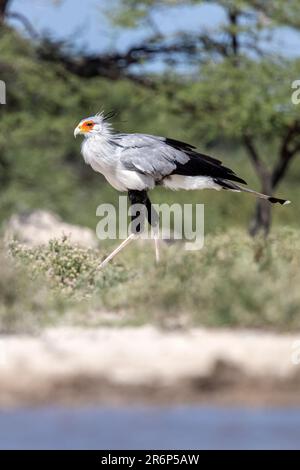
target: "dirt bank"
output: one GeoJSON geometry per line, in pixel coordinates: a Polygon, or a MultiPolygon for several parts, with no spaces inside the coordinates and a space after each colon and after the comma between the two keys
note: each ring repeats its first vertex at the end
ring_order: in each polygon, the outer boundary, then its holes
{"type": "Polygon", "coordinates": [[[101,403],[110,404],[143,403],[174,403],[207,402],[225,404],[270,404],[300,404],[300,365],[295,364],[298,358],[296,341],[300,340],[300,335],[282,335],[244,331],[228,331],[197,329],[187,331],[165,332],[150,327],[117,329],[111,328],[88,329],[72,328],[58,328],[45,330],[39,337],[13,336],[0,338],[0,407],[58,403],[65,404],[101,403]]]}

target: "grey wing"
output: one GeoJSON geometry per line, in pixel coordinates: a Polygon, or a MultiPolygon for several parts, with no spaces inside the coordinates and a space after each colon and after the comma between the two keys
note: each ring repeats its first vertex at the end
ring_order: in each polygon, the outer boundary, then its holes
{"type": "Polygon", "coordinates": [[[114,140],[119,149],[119,153],[120,162],[127,170],[136,171],[143,174],[151,176],[157,181],[173,173],[179,163],[183,165],[189,161],[190,157],[180,150],[171,147],[165,142],[165,138],[161,137],[144,134],[118,134],[117,139],[114,140]]]}
{"type": "Polygon", "coordinates": [[[217,159],[201,153],[197,152],[192,145],[169,138],[149,135],[145,134],[118,134],[116,142],[119,142],[122,155],[121,160],[128,169],[137,171],[152,176],[157,180],[161,179],[168,175],[175,174],[185,176],[206,176],[212,178],[238,182],[243,184],[247,184],[245,180],[236,175],[234,171],[223,165],[221,161],[217,159]]]}

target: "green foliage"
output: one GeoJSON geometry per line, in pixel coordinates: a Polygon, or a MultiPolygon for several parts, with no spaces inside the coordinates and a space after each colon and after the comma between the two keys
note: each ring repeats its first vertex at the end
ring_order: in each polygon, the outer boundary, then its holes
{"type": "Polygon", "coordinates": [[[92,115],[102,109],[109,110],[113,109],[120,110],[116,126],[132,131],[139,130],[157,131],[159,125],[162,132],[166,132],[173,119],[168,121],[165,110],[160,113],[164,100],[158,97],[153,101],[153,95],[125,80],[115,83],[99,78],[84,80],[73,76],[57,65],[37,60],[34,49],[28,42],[9,30],[0,29],[1,78],[7,83],[7,105],[0,107],[1,130],[0,135],[0,219],[3,219],[13,212],[18,212],[37,207],[45,207],[53,210],[68,220],[90,225],[95,221],[96,208],[103,198],[113,199],[115,195],[113,190],[104,185],[100,175],[95,175],[91,169],[85,165],[80,154],[80,140],[74,141],[73,131],[81,118],[92,115]]]}
{"type": "MultiPolygon", "coordinates": [[[[95,228],[97,221],[95,214],[97,207],[102,201],[116,203],[118,194],[101,177],[85,165],[80,154],[80,141],[73,138],[73,129],[81,118],[93,114],[101,109],[118,111],[118,115],[113,124],[119,130],[129,132],[143,132],[169,136],[198,145],[200,150],[215,155],[238,172],[257,188],[257,183],[244,153],[234,139],[238,138],[245,129],[257,134],[259,147],[266,159],[271,161],[278,151],[278,139],[298,112],[298,107],[290,105],[291,81],[299,75],[299,62],[287,62],[274,61],[252,62],[245,59],[237,70],[229,61],[207,63],[202,66],[199,81],[188,77],[184,80],[168,76],[156,77],[160,92],[145,89],[126,80],[110,81],[102,78],[82,79],[67,72],[62,66],[38,60],[34,46],[29,42],[10,30],[0,30],[1,76],[7,83],[8,104],[0,107],[1,130],[0,135],[0,222],[13,213],[41,207],[58,212],[65,220],[95,228]],[[169,100],[167,94],[171,91],[175,99],[169,100]],[[196,114],[189,109],[196,104],[196,114]]],[[[156,190],[151,197],[156,202],[203,202],[207,205],[206,226],[209,232],[230,225],[247,225],[254,201],[250,196],[228,194],[224,197],[210,192],[171,192],[156,190]]],[[[299,212],[296,205],[290,208],[275,211],[275,221],[294,224],[299,224],[299,212]]],[[[292,174],[282,190],[290,200],[296,200],[298,196],[298,178],[292,174]]]]}
{"type": "MultiPolygon", "coordinates": [[[[289,59],[274,53],[276,45],[272,40],[274,30],[280,26],[299,29],[299,2],[295,1],[254,2],[245,0],[192,1],[120,0],[118,4],[120,9],[119,16],[130,19],[131,25],[138,26],[142,17],[144,21],[153,21],[153,12],[163,9],[166,14],[171,7],[187,6],[194,9],[195,15],[201,16],[201,8],[195,8],[205,4],[217,6],[223,14],[221,22],[213,28],[199,27],[199,31],[192,31],[187,27],[182,31],[167,33],[154,31],[152,39],[166,64],[184,63],[187,71],[183,74],[178,71],[174,78],[170,72],[165,74],[161,91],[170,97],[170,111],[180,113],[193,140],[197,141],[197,135],[207,145],[217,142],[237,142],[246,149],[260,182],[260,192],[272,192],[286,175],[286,170],[290,162],[300,151],[299,110],[291,101],[293,81],[300,76],[300,59],[294,57],[289,59]]],[[[263,228],[267,231],[269,224],[265,218],[257,216],[256,232],[263,228]]],[[[121,17],[119,25],[125,24],[121,17]]]]}
{"type": "Polygon", "coordinates": [[[122,307],[132,312],[133,317],[137,322],[139,317],[142,322],[155,322],[163,326],[182,325],[190,326],[195,325],[239,327],[259,327],[283,330],[295,329],[300,327],[299,315],[300,305],[298,258],[299,235],[297,231],[283,230],[274,234],[268,243],[262,239],[252,240],[236,229],[220,234],[207,237],[203,251],[189,253],[181,250],[176,246],[168,250],[159,266],[149,266],[145,269],[145,255],[140,252],[138,257],[134,257],[129,266],[139,266],[140,271],[130,283],[130,289],[124,291],[124,286],[112,288],[106,299],[107,306],[115,308],[122,307]]]}
{"type": "Polygon", "coordinates": [[[50,292],[44,281],[39,277],[35,276],[34,280],[29,277],[29,272],[23,264],[16,265],[1,246],[0,255],[0,296],[1,300],[0,307],[0,333],[6,333],[19,332],[34,333],[42,327],[56,323],[66,305],[59,292],[54,296],[54,293],[50,292]]]}
{"type": "Polygon", "coordinates": [[[113,270],[110,265],[106,271],[101,272],[99,277],[98,269],[101,259],[98,250],[86,249],[71,245],[69,241],[66,237],[61,240],[51,240],[48,246],[41,246],[37,248],[29,248],[22,245],[17,242],[13,242],[10,246],[10,251],[13,257],[19,261],[19,265],[28,267],[31,279],[39,278],[43,274],[49,286],[56,292],[58,292],[68,297],[85,298],[91,295],[96,286],[104,286],[108,287],[112,284],[127,279],[127,275],[122,266],[115,266],[113,270]]]}
{"type": "MultiPolygon", "coordinates": [[[[12,213],[38,207],[51,209],[70,222],[96,227],[96,208],[102,201],[116,203],[118,194],[99,176],[84,164],[80,155],[80,143],[73,138],[73,129],[81,118],[93,114],[101,109],[120,111],[113,125],[121,131],[155,133],[190,142],[223,160],[257,188],[257,182],[245,154],[238,143],[246,133],[253,134],[260,153],[268,163],[275,159],[286,131],[298,117],[299,109],[291,104],[291,82],[300,77],[300,61],[269,57],[253,60],[251,54],[214,61],[209,53],[199,65],[199,74],[184,77],[167,72],[161,76],[152,76],[158,87],[154,92],[125,80],[111,81],[102,78],[84,79],[67,72],[63,66],[39,60],[34,45],[9,29],[0,28],[0,78],[7,83],[7,106],[0,106],[0,221],[12,213]]],[[[190,325],[261,327],[282,330],[300,328],[298,312],[300,307],[299,286],[300,239],[297,229],[280,230],[279,225],[293,225],[299,228],[300,212],[297,202],[299,195],[299,161],[294,161],[289,177],[282,186],[282,194],[295,202],[290,207],[274,209],[275,232],[269,241],[251,240],[236,227],[247,225],[255,201],[250,195],[212,192],[170,192],[159,189],[152,193],[153,202],[205,203],[206,245],[202,252],[190,253],[182,251],[179,245],[165,250],[162,262],[157,268],[153,261],[153,247],[133,245],[113,264],[99,272],[98,265],[105,252],[86,250],[71,246],[67,240],[54,241],[46,247],[31,249],[15,244],[10,247],[11,257],[0,249],[0,332],[34,331],[46,325],[66,323],[90,325],[106,323],[105,312],[112,309],[120,313],[119,323],[141,324],[148,321],[164,326],[190,325]],[[96,317],[89,312],[99,312],[96,317]]],[[[255,35],[280,23],[296,27],[299,20],[297,2],[254,2],[271,22],[259,24],[259,15],[255,17],[255,35]]],[[[155,7],[196,3],[201,1],[161,0],[123,0],[118,21],[133,27],[155,7]]],[[[254,1],[215,2],[224,7],[233,6],[252,10],[254,1]]],[[[238,25],[237,32],[252,36],[248,25],[238,25]]],[[[225,24],[220,27],[228,42],[232,30],[225,24]]]]}
{"type": "Polygon", "coordinates": [[[240,58],[238,67],[234,65],[234,60],[229,59],[219,63],[209,63],[202,67],[200,80],[196,82],[191,82],[181,87],[178,96],[191,104],[195,104],[199,118],[198,125],[198,130],[202,135],[206,135],[208,140],[218,139],[235,139],[241,141],[244,135],[250,135],[255,137],[256,141],[263,141],[267,139],[268,143],[279,141],[299,115],[299,109],[291,102],[291,85],[293,78],[300,76],[300,60],[289,60],[267,59],[260,61],[253,61],[248,58],[240,58]],[[205,114],[205,119],[199,119],[205,114]]]}
{"type": "MultiPolygon", "coordinates": [[[[150,0],[119,0],[116,7],[120,15],[127,15],[133,22],[136,15],[150,18],[154,10],[158,11],[163,7],[167,10],[173,7],[212,4],[224,10],[224,19],[219,26],[207,33],[205,28],[200,28],[199,32],[190,32],[188,27],[183,31],[157,38],[157,42],[171,41],[175,46],[176,51],[182,50],[182,58],[187,65],[191,61],[199,67],[199,75],[187,74],[182,78],[179,73],[173,81],[169,75],[165,77],[168,84],[165,91],[175,97],[170,107],[182,113],[186,110],[192,110],[189,124],[197,134],[206,137],[206,143],[216,139],[233,139],[243,143],[243,138],[247,133],[259,143],[263,138],[278,143],[286,134],[299,115],[298,109],[291,101],[291,84],[300,74],[300,60],[283,58],[270,53],[272,49],[272,35],[269,36],[269,53],[260,56],[257,52],[260,48],[267,49],[261,42],[266,43],[266,33],[278,25],[295,27],[300,7],[297,1],[286,2],[282,0],[271,2],[255,2],[247,0],[219,0],[215,2],[199,0],[192,1],[150,0]],[[194,49],[185,54],[185,41],[194,45],[194,49]],[[231,18],[230,14],[237,15],[235,20],[231,18]],[[205,41],[200,42],[204,33],[205,41]],[[236,50],[232,44],[236,41],[236,50]]],[[[166,61],[172,57],[172,50],[165,55],[166,61]]],[[[194,14],[199,14],[199,8],[194,14]]]]}
{"type": "Polygon", "coordinates": [[[153,247],[150,241],[140,244],[136,242],[114,262],[101,271],[97,268],[104,254],[69,246],[68,240],[54,241],[44,248],[29,249],[16,244],[11,247],[12,260],[1,254],[0,296],[4,299],[0,308],[0,331],[32,331],[50,324],[80,324],[84,326],[107,324],[107,312],[115,311],[114,325],[138,325],[150,323],[169,328],[181,326],[242,327],[273,329],[284,331],[300,329],[300,294],[299,287],[300,239],[298,230],[284,229],[275,232],[268,241],[261,239],[252,240],[239,230],[232,229],[226,232],[206,237],[204,248],[200,251],[186,252],[180,242],[163,250],[161,264],[155,265],[153,247]]]}
{"type": "Polygon", "coordinates": [[[266,0],[257,1],[249,0],[218,0],[214,1],[210,0],[115,0],[114,7],[110,6],[110,16],[115,23],[123,27],[135,27],[150,16],[153,12],[163,8],[175,8],[181,6],[196,6],[204,4],[209,5],[218,5],[226,11],[235,10],[243,12],[245,16],[251,19],[251,23],[246,30],[254,27],[258,29],[262,29],[266,28],[271,29],[277,26],[286,25],[299,29],[300,7],[298,0],[266,0]]]}

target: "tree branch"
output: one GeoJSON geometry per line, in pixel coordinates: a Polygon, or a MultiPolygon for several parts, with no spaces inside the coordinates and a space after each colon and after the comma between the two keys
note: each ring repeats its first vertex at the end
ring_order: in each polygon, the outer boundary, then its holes
{"type": "Polygon", "coordinates": [[[232,52],[233,56],[237,56],[239,52],[239,45],[238,36],[236,30],[238,26],[239,11],[237,9],[233,8],[229,8],[228,13],[228,17],[230,25],[231,30],[230,31],[231,44],[232,52]]]}
{"type": "MultiPolygon", "coordinates": [[[[115,80],[126,76],[127,70],[130,66],[142,63],[147,59],[150,60],[161,55],[167,55],[181,53],[191,53],[193,46],[187,43],[182,44],[160,45],[154,43],[156,39],[152,38],[150,42],[129,48],[125,53],[116,52],[99,55],[94,54],[77,56],[70,54],[64,51],[66,44],[55,42],[45,39],[39,46],[37,51],[40,58],[44,60],[62,63],[66,69],[75,74],[82,77],[89,78],[96,76],[103,76],[115,80]]],[[[129,78],[134,75],[128,74],[129,78]]],[[[144,79],[144,83],[148,80],[144,79]]]]}
{"type": "Polygon", "coordinates": [[[279,159],[272,172],[272,178],[271,180],[272,188],[275,189],[284,177],[287,171],[289,165],[292,159],[300,150],[300,144],[296,144],[291,148],[291,144],[294,138],[299,135],[300,129],[300,124],[296,121],[289,128],[283,140],[280,151],[279,155],[279,159]]]}
{"type": "Polygon", "coordinates": [[[258,153],[255,147],[251,136],[247,135],[244,135],[243,140],[245,146],[248,152],[249,157],[252,164],[261,181],[264,181],[269,174],[269,173],[266,167],[260,158],[258,153]]]}
{"type": "Polygon", "coordinates": [[[288,168],[290,162],[292,158],[295,154],[288,151],[285,152],[285,153],[281,155],[278,162],[275,166],[272,172],[271,181],[272,189],[275,189],[284,177],[288,168]]]}
{"type": "Polygon", "coordinates": [[[229,57],[230,55],[230,51],[229,47],[225,42],[217,41],[207,34],[202,34],[195,38],[197,43],[197,41],[199,41],[203,47],[206,53],[207,52],[214,52],[221,55],[223,57],[229,57]]]}
{"type": "Polygon", "coordinates": [[[17,12],[9,12],[8,14],[7,12],[7,17],[13,19],[17,20],[22,23],[26,31],[30,36],[32,39],[36,39],[40,36],[39,35],[32,25],[30,21],[23,15],[17,12]]]}

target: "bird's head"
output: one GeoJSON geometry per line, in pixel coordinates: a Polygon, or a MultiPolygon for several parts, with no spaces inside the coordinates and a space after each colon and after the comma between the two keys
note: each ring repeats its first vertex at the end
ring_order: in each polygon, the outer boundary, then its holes
{"type": "Polygon", "coordinates": [[[90,137],[97,134],[103,136],[107,135],[111,133],[111,125],[108,121],[109,118],[112,117],[111,113],[106,115],[102,112],[94,116],[82,119],[74,131],[75,138],[79,133],[85,137],[90,137]]]}

